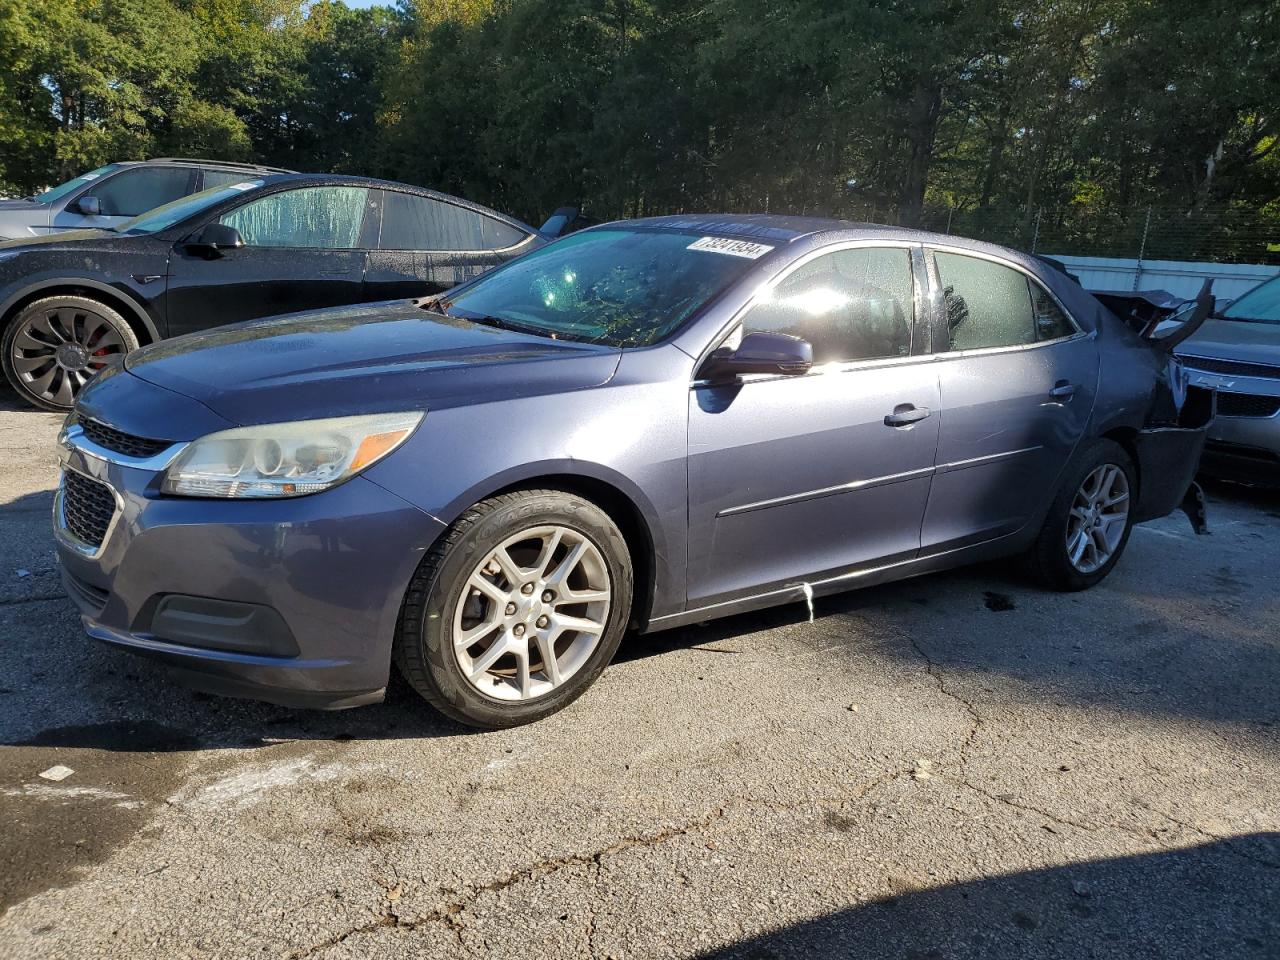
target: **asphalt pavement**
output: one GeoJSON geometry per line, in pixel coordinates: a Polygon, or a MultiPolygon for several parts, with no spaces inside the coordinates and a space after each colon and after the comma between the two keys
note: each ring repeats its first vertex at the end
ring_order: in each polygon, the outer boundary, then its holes
{"type": "Polygon", "coordinates": [[[1197,538],[1181,515],[1138,527],[1118,568],[1102,586],[1082,595],[1047,594],[1025,582],[1015,564],[988,565],[818,600],[812,621],[803,603],[659,635],[626,638],[619,659],[576,706],[534,726],[498,733],[472,733],[441,719],[398,683],[384,705],[321,714],[194,694],[172,683],[161,669],[86,640],[58,580],[49,525],[58,417],[27,410],[0,393],[0,864],[0,958],[742,957],[961,958],[1280,958],[1280,497],[1222,485],[1210,488],[1212,535],[1197,538]],[[74,771],[59,781],[39,776],[57,765],[74,771]]]}

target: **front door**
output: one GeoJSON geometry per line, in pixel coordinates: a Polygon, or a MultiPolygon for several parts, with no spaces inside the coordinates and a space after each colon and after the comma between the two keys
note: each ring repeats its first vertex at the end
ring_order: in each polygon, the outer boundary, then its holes
{"type": "Polygon", "coordinates": [[[215,326],[284,313],[362,302],[365,252],[361,245],[369,191],[365,187],[319,186],[276,192],[250,201],[222,215],[218,221],[239,231],[246,245],[209,257],[179,242],[171,257],[166,310],[170,336],[215,326]]]}
{"type": "Polygon", "coordinates": [[[194,191],[199,172],[195,167],[149,165],[129,167],[94,181],[88,188],[54,215],[52,225],[55,231],[90,228],[113,229],[130,219],[155,208],[188,195],[194,191]],[[78,205],[86,196],[98,200],[100,213],[94,216],[83,214],[78,205]]]}
{"type": "Polygon", "coordinates": [[[800,263],[748,307],[734,333],[764,330],[800,335],[813,345],[815,367],[806,375],[755,377],[733,385],[695,384],[690,394],[688,607],[697,608],[835,575],[858,568],[912,558],[917,552],[939,430],[939,392],[935,367],[921,349],[912,248],[857,245],[819,254],[800,263]]]}
{"type": "Polygon", "coordinates": [[[1098,377],[1097,340],[1079,330],[1040,282],[1009,264],[957,252],[936,251],[933,255],[946,313],[945,329],[937,331],[941,401],[946,410],[939,438],[936,473],[922,531],[923,552],[938,552],[992,539],[1020,530],[1053,496],[1061,472],[1083,434],[1092,410],[1098,377]]]}

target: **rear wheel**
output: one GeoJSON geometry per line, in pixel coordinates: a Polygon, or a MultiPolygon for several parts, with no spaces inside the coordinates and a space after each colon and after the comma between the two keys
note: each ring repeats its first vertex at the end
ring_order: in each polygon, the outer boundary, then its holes
{"type": "Polygon", "coordinates": [[[1068,469],[1039,535],[1028,556],[1032,569],[1042,583],[1054,589],[1069,591],[1085,589],[1103,580],[1119,560],[1130,536],[1136,487],[1135,471],[1131,459],[1121,445],[1103,438],[1085,450],[1068,469]]]}
{"type": "Polygon", "coordinates": [[[612,659],[629,619],[632,594],[632,568],[625,541],[608,515],[587,500],[565,492],[541,490],[502,495],[477,504],[455,523],[423,561],[407,592],[395,649],[398,666],[412,687],[441,711],[462,723],[485,728],[507,727],[538,720],[568,705],[585,691],[612,659]]]}
{"type": "Polygon", "coordinates": [[[3,369],[9,382],[24,400],[43,409],[61,411],[70,409],[83,387],[112,360],[139,346],[137,336],[120,313],[103,303],[86,297],[64,295],[44,298],[27,305],[8,324],[2,341],[3,369]]]}

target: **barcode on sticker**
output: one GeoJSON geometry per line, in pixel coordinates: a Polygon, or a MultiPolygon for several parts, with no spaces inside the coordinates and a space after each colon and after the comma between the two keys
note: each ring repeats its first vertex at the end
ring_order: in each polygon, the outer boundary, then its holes
{"type": "Polygon", "coordinates": [[[741,240],[708,236],[699,239],[689,245],[686,249],[717,253],[750,259],[756,259],[771,251],[773,246],[741,240]]]}

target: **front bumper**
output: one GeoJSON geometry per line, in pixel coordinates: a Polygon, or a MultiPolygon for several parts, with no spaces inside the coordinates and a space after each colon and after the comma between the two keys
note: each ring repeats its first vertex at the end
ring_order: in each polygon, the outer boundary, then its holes
{"type": "Polygon", "coordinates": [[[143,461],[114,455],[74,435],[62,450],[63,468],[109,486],[116,506],[100,545],[78,540],[65,522],[62,487],[55,497],[55,538],[68,594],[79,607],[86,632],[96,639],[167,664],[183,682],[214,692],[297,706],[340,708],[381,700],[388,679],[392,641],[404,591],[423,554],[444,528],[438,521],[362,476],[320,494],[283,500],[203,500],[160,495],[163,466],[178,450],[143,461]]]}
{"type": "Polygon", "coordinates": [[[1208,476],[1271,485],[1280,485],[1280,409],[1265,415],[1233,416],[1230,411],[1251,406],[1264,413],[1280,405],[1280,379],[1221,374],[1192,369],[1190,373],[1192,385],[1211,387],[1219,393],[1219,408],[1216,418],[1210,427],[1201,465],[1202,472],[1208,476]]]}

